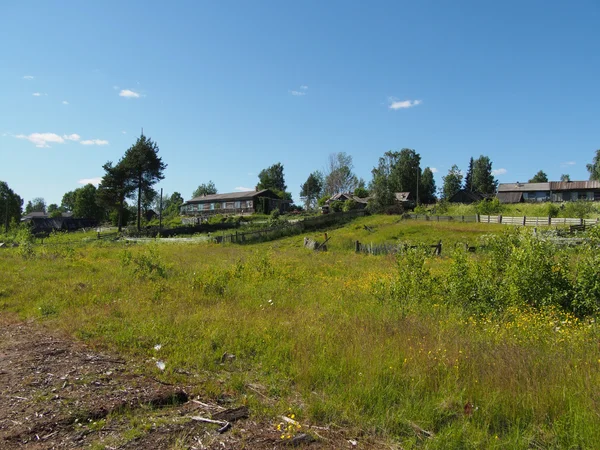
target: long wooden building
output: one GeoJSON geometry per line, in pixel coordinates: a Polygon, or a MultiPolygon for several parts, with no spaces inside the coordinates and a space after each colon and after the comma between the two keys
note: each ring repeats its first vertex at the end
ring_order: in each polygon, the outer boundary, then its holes
{"type": "Polygon", "coordinates": [[[274,209],[278,209],[284,213],[289,207],[290,201],[282,199],[269,189],[258,191],[253,191],[226,193],[200,196],[191,199],[182,204],[180,211],[183,216],[188,216],[203,217],[217,214],[230,215],[242,215],[251,214],[256,212],[268,214],[274,209]]]}

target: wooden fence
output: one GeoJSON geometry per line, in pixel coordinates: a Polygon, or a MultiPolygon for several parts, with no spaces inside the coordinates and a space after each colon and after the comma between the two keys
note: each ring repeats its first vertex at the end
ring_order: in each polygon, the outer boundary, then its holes
{"type": "MultiPolygon", "coordinates": [[[[421,247],[416,245],[410,245],[403,243],[396,243],[364,244],[357,240],[355,243],[355,253],[362,253],[374,255],[393,254],[405,251],[410,248],[416,248],[421,247]]],[[[441,239],[438,243],[430,246],[433,250],[433,254],[440,257],[442,253],[442,243],[441,239]]]]}
{"type": "Polygon", "coordinates": [[[217,243],[247,243],[257,241],[265,241],[301,233],[306,230],[317,229],[322,227],[344,222],[351,219],[365,215],[365,210],[357,210],[353,211],[325,214],[320,216],[312,217],[279,226],[264,228],[259,230],[244,232],[237,232],[232,234],[214,237],[217,243]]]}
{"type": "Polygon", "coordinates": [[[434,216],[418,214],[405,214],[403,217],[407,219],[431,221],[436,222],[470,222],[527,226],[549,226],[568,225],[574,227],[584,227],[594,226],[600,222],[600,219],[561,218],[543,217],[531,217],[525,216],[515,217],[499,215],[480,215],[478,214],[470,216],[434,216]]]}

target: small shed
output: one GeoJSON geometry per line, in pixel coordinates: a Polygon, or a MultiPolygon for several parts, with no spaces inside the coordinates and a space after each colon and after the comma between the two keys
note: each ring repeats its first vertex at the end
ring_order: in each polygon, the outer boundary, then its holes
{"type": "Polygon", "coordinates": [[[461,189],[458,191],[448,199],[448,202],[453,203],[457,203],[470,204],[478,202],[484,199],[484,196],[476,192],[471,191],[466,189],[461,189]]]}

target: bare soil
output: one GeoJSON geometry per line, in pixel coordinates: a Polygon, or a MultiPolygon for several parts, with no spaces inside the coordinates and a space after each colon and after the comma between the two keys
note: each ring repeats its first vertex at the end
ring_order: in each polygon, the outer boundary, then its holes
{"type": "Polygon", "coordinates": [[[0,449],[224,449],[268,449],[294,447],[315,449],[334,448],[380,448],[372,441],[358,442],[347,436],[343,430],[305,426],[301,429],[311,437],[292,442],[282,439],[274,424],[254,420],[250,411],[248,417],[235,420],[227,431],[219,432],[221,425],[196,421],[192,417],[212,418],[237,405],[219,405],[192,395],[190,386],[177,386],[166,384],[148,375],[134,362],[119,356],[100,353],[83,344],[33,322],[23,322],[0,314],[0,449]]]}

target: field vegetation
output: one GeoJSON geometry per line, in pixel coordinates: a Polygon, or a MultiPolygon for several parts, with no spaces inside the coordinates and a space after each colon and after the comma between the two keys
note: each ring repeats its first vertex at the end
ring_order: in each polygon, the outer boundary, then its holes
{"type": "MultiPolygon", "coordinates": [[[[147,361],[147,371],[166,381],[180,381],[186,372],[198,375],[193,379],[199,394],[217,399],[225,394],[249,406],[253,414],[269,419],[292,411],[300,422],[343,427],[354,436],[371,436],[409,448],[593,448],[599,441],[600,330],[595,320],[600,302],[600,257],[597,250],[600,234],[592,229],[589,242],[576,250],[561,249],[527,230],[492,225],[399,221],[397,216],[362,217],[341,228],[326,230],[331,239],[328,252],[315,252],[302,248],[302,235],[254,245],[212,244],[165,246],[158,241],[143,245],[106,241],[76,234],[50,237],[40,246],[24,231],[14,238],[20,247],[0,249],[0,311],[38,320],[45,326],[58,328],[86,342],[147,361]],[[423,245],[396,256],[370,256],[353,253],[353,241],[376,242],[400,241],[423,245]],[[441,240],[445,246],[442,257],[434,257],[426,246],[441,240]],[[479,246],[475,254],[464,252],[464,242],[479,246]],[[165,369],[156,368],[157,344],[165,369]]],[[[323,231],[307,234],[322,241],[323,231]]]]}

